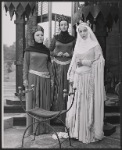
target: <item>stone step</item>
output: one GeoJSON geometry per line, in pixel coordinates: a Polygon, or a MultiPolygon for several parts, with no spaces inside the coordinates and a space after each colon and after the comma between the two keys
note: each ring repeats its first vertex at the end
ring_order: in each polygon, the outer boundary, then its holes
{"type": "Polygon", "coordinates": [[[112,112],[112,114],[107,114],[106,112],[105,117],[106,122],[113,124],[119,124],[120,122],[120,114],[114,114],[114,116],[112,112]]]}
{"type": "Polygon", "coordinates": [[[13,125],[16,126],[26,126],[26,113],[25,116],[19,117],[21,116],[15,117],[13,119],[13,125]]]}
{"type": "Polygon", "coordinates": [[[115,106],[117,105],[111,106],[113,105],[107,105],[107,107],[106,105],[104,109],[106,113],[109,112],[120,112],[120,106],[115,106]]]}
{"type": "Polygon", "coordinates": [[[21,106],[22,105],[5,105],[4,108],[4,113],[24,113],[24,111],[21,106]]]}
{"type": "MultiPolygon", "coordinates": [[[[20,101],[18,97],[9,97],[11,98],[6,98],[6,105],[21,105],[20,101]]],[[[23,101],[23,105],[25,105],[26,102],[24,97],[23,101]]]]}
{"type": "Polygon", "coordinates": [[[10,92],[14,92],[12,93],[16,92],[16,90],[12,88],[12,87],[7,89],[7,87],[4,88],[4,93],[10,92]]]}
{"type": "Polygon", "coordinates": [[[4,85],[4,83],[2,87],[5,91],[7,89],[16,90],[16,85],[8,85],[10,84],[6,85],[8,84],[4,85]]]}
{"type": "Polygon", "coordinates": [[[15,99],[15,95],[12,93],[8,93],[2,97],[4,97],[4,101],[6,99],[15,99]]]}
{"type": "Polygon", "coordinates": [[[11,86],[15,86],[17,84],[14,82],[4,82],[3,85],[6,86],[10,85],[11,86]]]}
{"type": "Polygon", "coordinates": [[[4,117],[4,130],[10,128],[14,127],[13,126],[13,117],[9,116],[5,116],[7,117],[4,117]]]}
{"type": "MultiPolygon", "coordinates": [[[[16,113],[23,112],[23,110],[20,104],[20,101],[16,101],[12,100],[14,101],[10,100],[6,100],[6,105],[4,107],[4,113],[16,113]]],[[[120,112],[120,110],[116,107],[114,107],[110,108],[112,107],[108,107],[106,108],[105,109],[105,113],[111,113],[111,114],[115,113],[115,114],[120,112]]],[[[25,106],[26,101],[24,99],[23,104],[25,106]]]]}
{"type": "Polygon", "coordinates": [[[103,127],[104,132],[104,136],[109,136],[113,134],[115,131],[116,133],[116,125],[113,125],[109,123],[104,123],[104,129],[103,127]]]}
{"type": "Polygon", "coordinates": [[[13,126],[25,126],[26,124],[26,113],[8,113],[4,114],[4,119],[5,120],[6,120],[8,121],[6,121],[7,122],[5,125],[5,122],[4,120],[4,122],[4,128],[7,127],[9,128],[13,126]],[[12,118],[8,120],[7,119],[5,118],[12,118]],[[10,126],[7,126],[8,125],[10,126]]]}
{"type": "Polygon", "coordinates": [[[16,90],[12,88],[8,88],[7,90],[7,86],[3,91],[3,95],[6,96],[6,95],[10,95],[10,94],[14,96],[16,91],[16,90]]]}

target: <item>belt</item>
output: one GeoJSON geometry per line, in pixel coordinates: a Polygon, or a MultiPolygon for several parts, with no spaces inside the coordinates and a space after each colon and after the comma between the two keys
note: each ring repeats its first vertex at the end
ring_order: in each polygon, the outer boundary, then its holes
{"type": "Polygon", "coordinates": [[[57,60],[55,57],[53,61],[57,63],[57,64],[64,65],[70,64],[71,60],[71,59],[67,61],[64,62],[57,60]]]}
{"type": "Polygon", "coordinates": [[[50,76],[49,72],[39,72],[31,69],[30,71],[29,69],[29,73],[35,74],[41,77],[48,78],[50,78],[50,76]]]}

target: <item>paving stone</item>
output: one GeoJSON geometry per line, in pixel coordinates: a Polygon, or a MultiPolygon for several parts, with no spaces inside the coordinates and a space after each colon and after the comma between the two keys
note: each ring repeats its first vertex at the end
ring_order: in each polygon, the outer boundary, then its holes
{"type": "MultiPolygon", "coordinates": [[[[117,128],[116,132],[114,133],[110,136],[104,137],[103,140],[93,143],[85,144],[77,140],[72,139],[71,142],[72,146],[69,145],[69,143],[68,139],[61,139],[62,144],[61,145],[62,148],[74,149],[79,148],[98,148],[96,149],[103,148],[121,148],[120,143],[120,125],[118,125],[117,128]]],[[[34,136],[30,136],[26,138],[24,144],[24,148],[32,148],[30,149],[38,148],[42,149],[46,148],[55,149],[55,148],[58,149],[59,147],[58,141],[53,139],[52,136],[52,134],[42,134],[44,135],[36,136],[36,137],[35,141],[32,141],[33,137],[34,136]]],[[[6,129],[4,132],[4,145],[1,147],[6,148],[21,148],[21,145],[22,137],[25,127],[13,127],[15,128],[6,129]]]]}
{"type": "Polygon", "coordinates": [[[4,117],[4,130],[10,128],[14,127],[13,126],[13,117],[6,117],[8,116],[4,117]]]}

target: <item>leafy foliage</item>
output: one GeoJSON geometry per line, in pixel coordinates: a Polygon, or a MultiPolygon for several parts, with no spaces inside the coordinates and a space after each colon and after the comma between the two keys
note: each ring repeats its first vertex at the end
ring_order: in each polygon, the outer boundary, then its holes
{"type": "Polygon", "coordinates": [[[3,50],[4,60],[5,62],[8,61],[6,62],[11,61],[13,62],[15,59],[16,51],[15,53],[16,46],[15,48],[15,43],[12,44],[12,45],[8,47],[8,46],[4,44],[3,46],[3,50]]]}

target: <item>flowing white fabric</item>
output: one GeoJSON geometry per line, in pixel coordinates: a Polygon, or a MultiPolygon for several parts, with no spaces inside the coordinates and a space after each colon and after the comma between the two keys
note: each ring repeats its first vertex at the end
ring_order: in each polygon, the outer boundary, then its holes
{"type": "MultiPolygon", "coordinates": [[[[88,143],[93,142],[100,140],[104,137],[103,130],[104,108],[105,93],[104,84],[104,65],[105,61],[103,57],[101,48],[94,34],[90,28],[83,24],[88,29],[89,35],[87,40],[82,41],[82,40],[78,33],[78,35],[73,57],[68,71],[67,77],[70,82],[73,82],[73,87],[77,89],[75,94],[74,103],[72,107],[69,111],[66,116],[66,124],[69,129],[70,135],[71,137],[75,138],[84,143],[88,143]],[[77,67],[77,59],[81,59],[82,65],[81,67],[77,67]],[[87,44],[90,43],[90,45],[87,44]],[[86,46],[85,44],[86,41],[86,46]],[[90,62],[92,61],[93,63],[90,62]]],[[[69,96],[68,99],[67,105],[67,109],[68,109],[72,101],[73,96],[69,96]]],[[[81,26],[80,24],[79,27],[81,26]]]]}
{"type": "Polygon", "coordinates": [[[86,52],[90,49],[98,45],[99,45],[98,40],[97,41],[96,37],[92,31],[90,27],[83,23],[81,23],[77,28],[77,38],[74,50],[74,52],[71,63],[70,64],[69,69],[67,75],[68,80],[69,80],[69,76],[71,69],[74,64],[75,59],[77,59],[77,56],[80,54],[82,54],[86,52]],[[88,38],[85,40],[84,40],[81,38],[79,33],[78,30],[80,26],[85,26],[88,30],[88,38]]]}
{"type": "MultiPolygon", "coordinates": [[[[57,132],[59,139],[64,138],[68,138],[68,136],[69,138],[68,133],[64,132],[57,132]]],[[[55,133],[54,135],[53,133],[52,138],[56,140],[58,139],[55,133]]]]}

